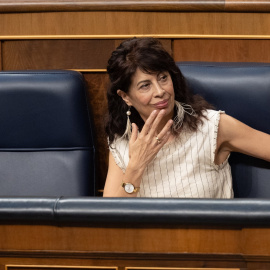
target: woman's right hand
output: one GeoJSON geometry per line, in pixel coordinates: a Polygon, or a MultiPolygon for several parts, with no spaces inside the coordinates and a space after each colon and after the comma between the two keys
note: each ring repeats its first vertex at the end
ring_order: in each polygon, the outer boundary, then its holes
{"type": "Polygon", "coordinates": [[[174,121],[170,119],[165,125],[159,133],[158,130],[160,124],[164,116],[165,112],[164,110],[158,111],[154,110],[150,115],[146,121],[140,133],[138,133],[138,127],[133,122],[132,127],[132,133],[129,144],[129,158],[130,158],[128,166],[130,169],[137,170],[144,170],[149,163],[153,160],[159,151],[168,140],[171,134],[170,129],[174,121]]]}
{"type": "Polygon", "coordinates": [[[172,125],[173,121],[169,120],[160,132],[158,134],[158,127],[164,115],[164,111],[162,110],[158,112],[154,110],[146,121],[142,131],[138,134],[138,127],[134,124],[132,124],[132,133],[129,144],[129,154],[130,160],[125,172],[124,174],[115,162],[113,157],[110,152],[109,159],[109,166],[103,197],[136,197],[137,193],[128,194],[124,190],[122,186],[122,182],[127,182],[131,183],[136,187],[140,187],[142,176],[146,167],[154,158],[158,152],[162,147],[168,140],[170,136],[170,128],[172,125]],[[157,140],[157,136],[160,141],[157,140]]]}

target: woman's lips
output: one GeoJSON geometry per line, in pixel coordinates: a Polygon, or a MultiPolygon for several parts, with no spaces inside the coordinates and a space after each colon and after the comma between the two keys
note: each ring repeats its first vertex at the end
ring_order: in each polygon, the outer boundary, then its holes
{"type": "Polygon", "coordinates": [[[167,107],[168,105],[168,99],[166,100],[164,100],[155,104],[154,105],[155,108],[159,109],[163,109],[167,107]]]}

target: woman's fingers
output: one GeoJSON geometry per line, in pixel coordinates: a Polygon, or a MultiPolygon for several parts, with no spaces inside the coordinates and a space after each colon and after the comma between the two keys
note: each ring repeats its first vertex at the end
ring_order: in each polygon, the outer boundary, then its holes
{"type": "Polygon", "coordinates": [[[142,129],[141,134],[142,135],[144,136],[148,134],[152,127],[152,125],[157,116],[158,113],[157,110],[156,110],[152,111],[152,112],[146,121],[142,129]]]}
{"type": "Polygon", "coordinates": [[[171,133],[170,129],[173,123],[173,120],[169,120],[162,130],[158,135],[154,137],[156,141],[157,144],[160,145],[160,148],[167,142],[169,138],[171,133]]]}
{"type": "Polygon", "coordinates": [[[161,121],[164,116],[165,112],[166,111],[163,110],[159,111],[157,115],[156,116],[156,117],[152,123],[151,128],[150,128],[148,133],[150,137],[154,135],[155,134],[157,134],[157,129],[161,121]]]}
{"type": "Polygon", "coordinates": [[[144,136],[148,134],[151,136],[156,133],[157,128],[161,121],[165,113],[165,111],[163,110],[160,111],[154,110],[150,115],[146,121],[142,130],[141,133],[144,136]]]}
{"type": "Polygon", "coordinates": [[[169,130],[170,132],[171,127],[173,124],[173,120],[169,120],[157,136],[160,140],[161,139],[168,133],[169,130]]]}
{"type": "Polygon", "coordinates": [[[134,123],[132,123],[132,131],[130,139],[130,143],[134,143],[136,141],[138,134],[138,128],[136,124],[134,123]]]}
{"type": "MultiPolygon", "coordinates": [[[[159,111],[159,112],[155,110],[150,115],[148,119],[147,119],[141,132],[141,135],[144,136],[148,134],[149,136],[150,137],[156,136],[154,135],[157,134],[157,129],[160,123],[164,116],[165,112],[164,110],[159,111]]],[[[169,120],[160,133],[159,136],[162,138],[171,127],[173,123],[173,120],[169,120]]]]}
{"type": "Polygon", "coordinates": [[[169,131],[167,131],[166,134],[161,137],[161,135],[156,136],[157,143],[160,147],[161,148],[168,140],[170,136],[171,132],[169,131]]]}

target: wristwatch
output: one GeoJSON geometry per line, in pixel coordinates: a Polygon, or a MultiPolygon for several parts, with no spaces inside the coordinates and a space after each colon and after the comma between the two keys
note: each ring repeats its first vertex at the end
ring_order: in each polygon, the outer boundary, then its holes
{"type": "Polygon", "coordinates": [[[126,193],[130,194],[135,193],[139,191],[140,187],[136,187],[131,183],[127,183],[123,182],[122,185],[122,186],[124,189],[126,193]]]}

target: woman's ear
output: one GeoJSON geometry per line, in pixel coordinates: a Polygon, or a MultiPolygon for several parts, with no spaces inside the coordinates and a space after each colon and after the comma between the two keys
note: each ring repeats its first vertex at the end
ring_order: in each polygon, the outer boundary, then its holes
{"type": "Polygon", "coordinates": [[[129,97],[126,92],[125,92],[121,90],[117,90],[117,93],[123,100],[128,106],[132,106],[132,105],[130,101],[129,97]]]}

